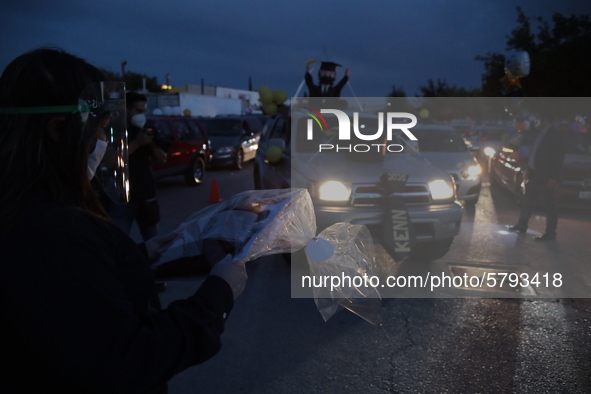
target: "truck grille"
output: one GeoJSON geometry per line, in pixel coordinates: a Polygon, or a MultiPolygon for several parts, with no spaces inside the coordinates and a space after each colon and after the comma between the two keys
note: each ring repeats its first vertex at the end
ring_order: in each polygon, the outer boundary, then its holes
{"type": "MultiPolygon", "coordinates": [[[[383,190],[378,185],[353,185],[352,198],[351,204],[354,206],[366,206],[383,205],[386,201],[387,196],[385,195],[383,190]]],[[[426,185],[416,184],[407,184],[403,194],[404,200],[406,204],[416,204],[431,203],[430,194],[426,185]]]]}

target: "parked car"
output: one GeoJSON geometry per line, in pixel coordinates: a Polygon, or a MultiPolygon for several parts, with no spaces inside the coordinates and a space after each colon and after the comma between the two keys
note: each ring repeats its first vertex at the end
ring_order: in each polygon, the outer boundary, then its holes
{"type": "Polygon", "coordinates": [[[249,119],[249,125],[250,129],[253,133],[256,139],[257,145],[258,145],[263,128],[267,121],[270,116],[264,115],[247,114],[249,115],[243,115],[244,118],[249,119]]]}
{"type": "MultiPolygon", "coordinates": [[[[566,153],[562,169],[562,178],[556,189],[556,198],[558,206],[567,207],[574,207],[591,208],[591,137],[580,133],[565,131],[566,153]]],[[[500,149],[491,160],[490,175],[491,185],[502,188],[512,193],[516,202],[521,203],[525,189],[523,183],[528,157],[520,152],[526,152],[507,145],[500,149]]],[[[530,147],[533,143],[532,139],[523,145],[530,147]]]]}
{"type": "MultiPolygon", "coordinates": [[[[319,230],[337,222],[346,222],[380,228],[384,225],[387,195],[381,186],[380,177],[385,173],[401,173],[409,176],[402,194],[417,242],[410,252],[412,257],[429,260],[441,258],[447,253],[459,231],[462,215],[462,206],[457,203],[453,181],[447,173],[431,164],[419,154],[396,153],[386,154],[378,164],[337,159],[333,159],[334,154],[318,152],[307,148],[301,127],[293,131],[291,125],[291,114],[286,111],[270,118],[264,128],[254,166],[254,183],[256,189],[307,188],[310,192],[314,205],[317,223],[319,230]],[[338,201],[322,196],[322,189],[329,184],[337,187],[332,190],[339,193],[338,201]],[[446,192],[438,195],[441,191],[439,185],[446,192]]],[[[307,119],[303,113],[296,113],[294,123],[302,125],[307,119]]]]}
{"type": "Polygon", "coordinates": [[[184,116],[168,116],[148,115],[145,127],[153,130],[155,143],[167,153],[166,163],[162,164],[152,161],[151,165],[156,179],[176,175],[183,175],[187,184],[192,186],[201,184],[204,178],[206,167],[210,161],[210,143],[206,132],[198,119],[184,116]]]}
{"type": "Polygon", "coordinates": [[[456,129],[449,126],[435,125],[421,125],[419,124],[412,129],[412,133],[418,138],[419,153],[433,164],[449,173],[455,180],[457,191],[457,196],[459,200],[463,200],[467,205],[474,205],[478,201],[481,189],[481,175],[482,171],[481,167],[466,144],[463,137],[456,129]]]}
{"type": "Polygon", "coordinates": [[[251,116],[237,116],[228,115],[210,118],[199,118],[207,132],[211,142],[212,156],[211,166],[232,166],[237,169],[242,169],[245,162],[254,159],[258,147],[258,143],[262,126],[258,118],[251,116]]]}
{"type": "Polygon", "coordinates": [[[256,137],[260,139],[261,132],[269,117],[269,116],[261,114],[245,114],[243,115],[217,115],[216,118],[238,118],[246,119],[251,132],[253,132],[256,137]]]}
{"type": "Polygon", "coordinates": [[[476,157],[483,165],[488,165],[489,160],[503,147],[503,137],[511,130],[507,127],[503,126],[477,126],[470,133],[469,140],[476,157]]]}

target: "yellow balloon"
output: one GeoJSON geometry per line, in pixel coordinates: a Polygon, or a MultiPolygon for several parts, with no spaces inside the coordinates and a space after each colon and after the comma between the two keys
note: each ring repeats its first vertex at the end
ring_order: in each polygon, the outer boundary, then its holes
{"type": "Polygon", "coordinates": [[[274,103],[273,94],[270,88],[266,86],[262,86],[258,89],[259,97],[259,101],[263,104],[270,104],[274,103]]]}
{"type": "Polygon", "coordinates": [[[266,152],[266,156],[267,160],[271,163],[276,163],[281,160],[283,152],[281,148],[277,146],[272,146],[268,148],[266,152]]]}
{"type": "Polygon", "coordinates": [[[266,115],[272,115],[276,113],[277,111],[277,105],[274,103],[269,103],[271,104],[265,103],[264,103],[262,107],[263,111],[266,115]]]}
{"type": "Polygon", "coordinates": [[[260,87],[259,86],[258,93],[260,94],[264,92],[271,91],[269,87],[264,85],[260,87]]]}
{"type": "Polygon", "coordinates": [[[277,90],[273,90],[273,96],[274,102],[278,105],[280,105],[284,103],[287,99],[287,95],[284,90],[275,89],[277,90]]]}

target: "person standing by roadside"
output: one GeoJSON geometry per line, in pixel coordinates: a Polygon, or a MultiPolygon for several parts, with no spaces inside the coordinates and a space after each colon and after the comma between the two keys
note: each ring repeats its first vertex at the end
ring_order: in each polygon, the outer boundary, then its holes
{"type": "Polygon", "coordinates": [[[564,134],[558,126],[550,108],[545,107],[546,111],[539,111],[533,116],[540,121],[536,128],[537,132],[529,154],[525,176],[525,191],[517,224],[507,228],[511,231],[526,233],[528,227],[528,223],[537,199],[541,198],[546,214],[546,228],[544,234],[534,238],[540,241],[555,240],[558,221],[558,215],[555,197],[556,186],[560,180],[562,167],[565,156],[565,147],[564,134]]]}
{"type": "Polygon", "coordinates": [[[173,302],[161,311],[150,265],[173,239],[170,235],[153,238],[140,246],[111,222],[93,190],[91,180],[95,180],[109,197],[117,201],[126,201],[126,138],[124,86],[119,82],[106,82],[100,70],[79,58],[57,49],[40,49],[20,55],[8,65],[0,77],[0,266],[0,328],[0,385],[2,393],[167,393],[166,383],[175,375],[214,356],[221,349],[221,335],[234,302],[246,285],[245,264],[232,264],[231,255],[216,263],[209,275],[192,296],[173,302]]]}
{"type": "Polygon", "coordinates": [[[127,108],[127,124],[130,143],[129,148],[129,167],[130,201],[126,205],[110,204],[109,213],[113,221],[118,224],[129,236],[134,219],[136,221],[144,242],[158,234],[158,224],[160,220],[160,210],[156,192],[156,186],[154,176],[150,164],[150,160],[158,160],[163,163],[166,159],[166,154],[154,143],[152,131],[144,128],[146,122],[147,100],[145,95],[130,91],[126,94],[127,108]]]}

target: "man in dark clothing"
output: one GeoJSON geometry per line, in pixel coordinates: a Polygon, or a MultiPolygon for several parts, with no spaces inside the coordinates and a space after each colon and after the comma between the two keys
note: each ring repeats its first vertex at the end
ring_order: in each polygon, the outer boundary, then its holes
{"type": "Polygon", "coordinates": [[[345,75],[337,85],[333,86],[336,76],[336,67],[340,67],[340,65],[333,62],[322,62],[318,74],[320,85],[315,85],[312,77],[310,73],[310,64],[306,68],[305,81],[308,88],[310,98],[311,97],[341,97],[341,91],[348,81],[349,77],[349,69],[346,68],[345,75]]]}
{"type": "Polygon", "coordinates": [[[157,225],[160,220],[160,212],[156,192],[155,179],[150,164],[151,157],[161,157],[154,155],[154,150],[159,148],[155,145],[150,131],[143,128],[146,122],[145,113],[147,109],[147,96],[130,91],[126,95],[127,106],[128,137],[130,141],[128,153],[130,193],[129,203],[124,205],[112,204],[109,211],[112,220],[118,225],[129,235],[133,221],[136,220],[140,232],[144,241],[158,235],[157,225]]]}
{"type": "Polygon", "coordinates": [[[546,229],[544,234],[535,238],[543,241],[555,239],[558,219],[555,197],[555,188],[560,179],[562,166],[565,156],[563,132],[556,125],[548,123],[540,125],[529,155],[525,177],[525,191],[518,223],[508,230],[526,233],[528,224],[536,199],[540,197],[543,203],[546,214],[546,229]]]}

